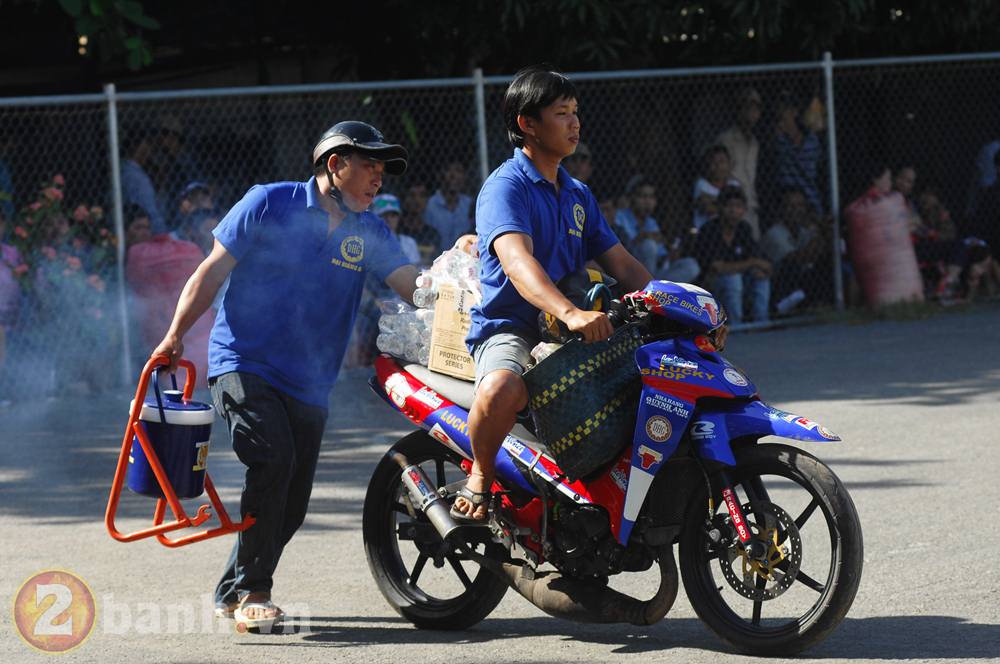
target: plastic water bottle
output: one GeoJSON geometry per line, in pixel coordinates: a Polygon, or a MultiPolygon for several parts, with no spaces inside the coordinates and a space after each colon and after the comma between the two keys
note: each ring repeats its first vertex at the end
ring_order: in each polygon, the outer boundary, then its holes
{"type": "Polygon", "coordinates": [[[434,290],[422,288],[417,288],[413,294],[413,303],[419,308],[424,309],[428,309],[432,308],[437,297],[437,294],[434,290]]]}

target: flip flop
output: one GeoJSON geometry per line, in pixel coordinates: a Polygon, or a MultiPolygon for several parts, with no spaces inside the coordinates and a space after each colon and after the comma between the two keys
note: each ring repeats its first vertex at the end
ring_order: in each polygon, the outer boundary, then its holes
{"type": "Polygon", "coordinates": [[[283,620],[285,614],[269,600],[265,602],[253,602],[239,605],[233,612],[233,618],[237,624],[237,630],[241,627],[247,630],[255,630],[268,632],[283,620]],[[273,609],[277,609],[278,613],[272,617],[260,618],[249,618],[243,612],[247,609],[251,608],[264,610],[273,609]]]}
{"type": "Polygon", "coordinates": [[[482,518],[476,518],[460,511],[453,504],[450,510],[451,517],[458,522],[464,524],[485,524],[488,520],[488,514],[489,504],[492,498],[492,494],[489,490],[482,492],[474,492],[463,486],[457,493],[456,498],[461,497],[468,501],[476,508],[482,505],[486,505],[487,509],[487,514],[482,518]]]}
{"type": "Polygon", "coordinates": [[[216,618],[225,619],[234,619],[234,613],[239,606],[239,602],[233,602],[231,603],[217,603],[214,610],[214,614],[216,618]]]}

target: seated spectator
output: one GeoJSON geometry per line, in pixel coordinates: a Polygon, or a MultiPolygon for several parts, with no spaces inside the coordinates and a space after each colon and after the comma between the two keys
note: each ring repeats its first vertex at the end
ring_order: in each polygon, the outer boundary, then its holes
{"type": "Polygon", "coordinates": [[[394,237],[398,240],[403,253],[410,262],[415,265],[421,265],[421,255],[415,239],[398,231],[402,212],[399,200],[395,195],[386,193],[375,196],[371,209],[384,221],[394,237]]]}
{"type": "Polygon", "coordinates": [[[993,270],[992,250],[988,242],[981,238],[970,235],[962,237],[949,211],[942,203],[936,189],[927,186],[920,194],[917,199],[920,224],[912,233],[914,248],[925,284],[925,292],[938,299],[949,301],[972,295],[979,289],[980,283],[988,287],[992,280],[993,270]]]}
{"type": "Polygon", "coordinates": [[[178,205],[178,213],[174,226],[178,238],[190,241],[198,245],[206,255],[210,253],[214,243],[212,232],[218,224],[221,217],[216,208],[211,188],[203,182],[194,181],[189,183],[182,189],[178,205]]]}
{"type": "Polygon", "coordinates": [[[917,176],[914,166],[904,163],[893,169],[892,184],[892,189],[900,193],[905,201],[909,211],[911,228],[915,228],[921,223],[918,214],[914,193],[917,176]]]}
{"type": "Polygon", "coordinates": [[[460,236],[474,232],[473,209],[473,199],[465,193],[466,179],[465,168],[461,161],[453,160],[447,163],[440,173],[440,187],[428,201],[424,213],[425,222],[436,229],[440,235],[442,249],[450,248],[460,236]]]}
{"type": "Polygon", "coordinates": [[[695,254],[702,271],[700,280],[725,308],[732,323],[737,324],[744,321],[744,292],[749,292],[751,317],[756,322],[767,322],[769,317],[771,263],[763,258],[758,244],[754,241],[749,224],[743,219],[746,209],[745,195],[739,187],[732,186],[723,188],[718,197],[719,215],[706,222],[698,234],[695,254]]]}
{"type": "Polygon", "coordinates": [[[572,177],[585,184],[589,184],[593,171],[592,154],[589,147],[581,141],[573,154],[563,160],[562,164],[567,171],[572,177]]]}
{"type": "Polygon", "coordinates": [[[416,242],[420,252],[421,264],[428,265],[448,247],[443,247],[441,236],[436,229],[425,222],[424,216],[427,206],[428,198],[426,185],[422,183],[413,183],[408,187],[402,203],[403,215],[400,224],[401,232],[413,238],[416,242]]]}
{"type": "Polygon", "coordinates": [[[617,210],[614,217],[613,227],[623,244],[656,278],[681,282],[690,282],[697,277],[699,270],[697,263],[693,258],[680,256],[681,239],[672,240],[669,249],[657,221],[652,215],[657,205],[656,187],[642,176],[635,176],[625,188],[630,202],[629,207],[617,210]]]}
{"type": "Polygon", "coordinates": [[[761,249],[774,267],[774,299],[778,301],[774,309],[781,315],[786,314],[803,302],[829,301],[831,297],[831,268],[830,254],[832,247],[829,237],[820,232],[819,225],[815,222],[804,193],[800,188],[789,188],[783,193],[779,221],[771,226],[762,238],[761,249]]]}
{"type": "Polygon", "coordinates": [[[731,175],[731,163],[728,150],[723,145],[714,145],[707,149],[703,157],[703,163],[702,174],[696,181],[693,192],[694,210],[693,217],[693,226],[699,230],[709,219],[719,214],[717,199],[721,190],[726,187],[741,187],[741,182],[731,175]]]}

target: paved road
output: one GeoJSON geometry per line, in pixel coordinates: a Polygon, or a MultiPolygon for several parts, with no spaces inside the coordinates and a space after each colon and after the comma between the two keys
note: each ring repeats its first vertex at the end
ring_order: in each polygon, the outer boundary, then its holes
{"type": "MultiPolygon", "coordinates": [[[[683,593],[667,620],[651,628],[577,625],[549,618],[511,592],[490,618],[465,633],[420,632],[397,618],[376,590],[364,561],[359,530],[361,506],[368,476],[386,446],[407,430],[406,423],[370,395],[358,374],[338,384],[308,522],[286,552],[276,578],[275,598],[302,617],[291,635],[238,635],[204,615],[203,605],[227,554],[229,542],[216,540],[173,551],[148,541],[120,545],[107,535],[101,523],[130,394],[91,402],[47,403],[0,412],[0,597],[8,608],[21,582],[37,571],[61,567],[80,575],[94,592],[100,613],[92,637],[63,660],[94,662],[342,661],[481,662],[671,661],[720,664],[745,660],[728,652],[695,617],[683,593]]],[[[916,660],[937,662],[1000,661],[1000,533],[998,529],[1000,397],[1000,310],[995,307],[918,321],[835,325],[736,335],[727,354],[753,377],[768,403],[819,421],[843,436],[844,444],[808,445],[830,463],[848,486],[859,509],[865,532],[865,575],[854,608],[837,632],[807,656],[826,661],[916,660]]],[[[210,468],[231,506],[240,480],[240,468],[216,429],[210,468]]],[[[0,619],[0,662],[53,661],[22,644],[5,610],[0,619]]],[[[130,495],[123,513],[148,520],[153,504],[130,495]]],[[[125,519],[122,528],[139,527],[143,520],[125,519]]]]}

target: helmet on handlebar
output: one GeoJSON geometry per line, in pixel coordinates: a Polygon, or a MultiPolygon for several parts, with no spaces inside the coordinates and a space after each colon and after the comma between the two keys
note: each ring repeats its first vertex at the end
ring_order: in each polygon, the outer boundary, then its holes
{"type": "MultiPolygon", "coordinates": [[[[610,312],[613,306],[613,295],[611,289],[617,285],[616,280],[598,270],[584,268],[564,276],[556,285],[573,305],[583,310],[610,312]]],[[[544,341],[563,343],[572,338],[572,334],[564,323],[551,314],[541,311],[538,318],[538,327],[544,341]]]]}

